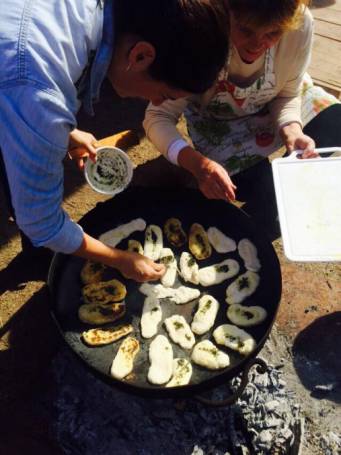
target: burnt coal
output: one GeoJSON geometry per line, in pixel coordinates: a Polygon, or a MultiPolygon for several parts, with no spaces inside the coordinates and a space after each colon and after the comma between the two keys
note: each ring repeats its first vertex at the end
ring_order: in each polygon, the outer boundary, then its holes
{"type": "MultiPolygon", "coordinates": [[[[194,400],[178,401],[170,399],[164,400],[154,400],[128,395],[99,381],[66,351],[62,351],[55,361],[54,370],[57,386],[54,401],[56,412],[56,418],[54,424],[54,434],[66,454],[99,455],[110,453],[152,455],[168,454],[203,455],[285,455],[289,453],[298,454],[304,432],[304,420],[300,414],[300,410],[282,378],[281,370],[270,366],[265,374],[258,373],[255,368],[250,373],[250,381],[241,397],[234,405],[223,408],[214,408],[206,407],[194,400]]],[[[225,386],[213,390],[213,399],[224,399],[231,391],[225,386]]],[[[232,391],[239,385],[240,379],[236,378],[232,382],[232,391]]],[[[330,443],[329,439],[323,442],[327,448],[330,443]]]]}

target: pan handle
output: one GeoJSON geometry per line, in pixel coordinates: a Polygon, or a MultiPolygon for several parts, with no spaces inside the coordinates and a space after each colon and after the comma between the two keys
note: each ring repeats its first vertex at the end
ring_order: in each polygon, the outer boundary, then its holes
{"type": "Polygon", "coordinates": [[[211,400],[207,398],[200,396],[195,396],[194,398],[201,403],[208,406],[215,407],[223,407],[231,405],[235,403],[241,396],[248,383],[248,375],[250,370],[253,366],[257,365],[257,370],[260,374],[264,374],[267,370],[267,365],[261,358],[256,358],[251,360],[247,363],[245,368],[242,373],[241,378],[241,382],[236,392],[230,396],[226,399],[222,400],[211,400]]]}

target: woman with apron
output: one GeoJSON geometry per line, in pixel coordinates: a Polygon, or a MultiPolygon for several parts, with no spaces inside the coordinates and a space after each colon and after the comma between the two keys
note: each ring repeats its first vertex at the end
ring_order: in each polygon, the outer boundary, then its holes
{"type": "MultiPolygon", "coordinates": [[[[313,20],[304,0],[265,0],[261,2],[252,0],[229,0],[231,33],[231,43],[229,57],[214,87],[202,95],[174,101],[167,100],[158,106],[148,105],[144,125],[148,137],[169,161],[186,169],[194,176],[202,192],[209,198],[234,200],[236,187],[234,183],[249,181],[253,174],[259,180],[259,166],[254,166],[284,145],[287,152],[301,149],[305,158],[314,157],[315,138],[319,147],[334,145],[341,142],[340,128],[332,128],[341,118],[341,107],[337,99],[320,88],[314,86],[306,71],[310,61],[313,30],[313,20]],[[191,142],[185,141],[176,128],[177,121],[184,112],[191,142]],[[255,170],[244,172],[232,181],[229,177],[253,167],[255,170]]],[[[251,194],[257,188],[257,197],[260,197],[260,181],[252,185],[251,194]]],[[[238,183],[238,200],[241,195],[238,183]]]]}

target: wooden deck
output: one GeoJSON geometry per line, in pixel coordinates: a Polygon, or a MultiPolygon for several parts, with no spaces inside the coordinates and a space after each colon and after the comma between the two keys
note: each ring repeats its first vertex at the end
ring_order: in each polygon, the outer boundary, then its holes
{"type": "Polygon", "coordinates": [[[316,84],[323,87],[340,99],[341,99],[341,0],[313,0],[311,10],[315,19],[315,33],[313,49],[312,60],[309,68],[309,72],[316,84]]]}

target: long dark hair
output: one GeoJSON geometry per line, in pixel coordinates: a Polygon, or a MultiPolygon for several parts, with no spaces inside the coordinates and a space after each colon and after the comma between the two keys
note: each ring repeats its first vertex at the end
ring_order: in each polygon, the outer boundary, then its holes
{"type": "Polygon", "coordinates": [[[226,60],[229,46],[229,15],[223,1],[215,0],[115,0],[115,18],[116,35],[133,34],[144,40],[150,42],[156,49],[156,58],[150,68],[150,74],[154,79],[166,82],[172,87],[194,93],[200,93],[206,91],[214,82],[226,60]]]}

